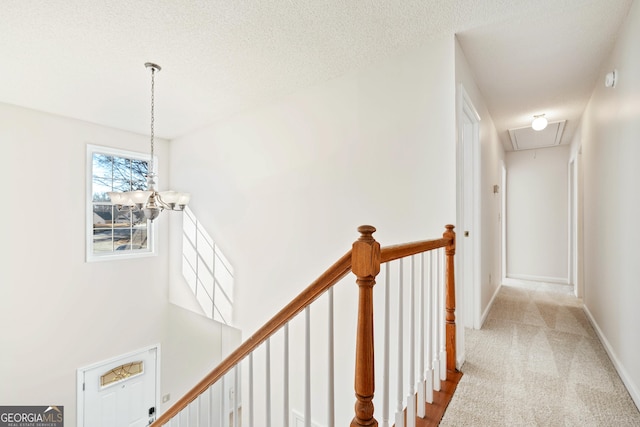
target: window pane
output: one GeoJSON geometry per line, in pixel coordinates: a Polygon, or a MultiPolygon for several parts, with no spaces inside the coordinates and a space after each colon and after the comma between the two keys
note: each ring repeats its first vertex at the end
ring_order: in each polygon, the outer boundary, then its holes
{"type": "Polygon", "coordinates": [[[145,249],[148,247],[147,240],[147,226],[145,222],[144,224],[138,225],[134,227],[132,235],[132,249],[145,249]]]}
{"type": "Polygon", "coordinates": [[[114,180],[111,184],[113,191],[123,192],[130,191],[131,189],[131,185],[130,181],[114,180]]]}
{"type": "Polygon", "coordinates": [[[111,252],[113,251],[113,246],[112,231],[109,227],[109,229],[94,229],[93,242],[93,248],[94,252],[100,253],[111,252]]]}
{"type": "Polygon", "coordinates": [[[119,157],[114,157],[113,164],[113,180],[124,181],[129,182],[131,179],[131,163],[130,159],[119,157]]]}
{"type": "Polygon", "coordinates": [[[148,166],[148,162],[143,160],[131,159],[131,174],[132,190],[141,190],[146,189],[147,183],[148,166]]]}
{"type": "Polygon", "coordinates": [[[130,210],[126,207],[119,211],[114,206],[114,227],[121,228],[127,228],[128,231],[131,225],[130,215],[131,216],[130,210]]]}
{"type": "Polygon", "coordinates": [[[109,203],[110,199],[106,192],[112,191],[111,184],[107,184],[103,182],[94,179],[92,191],[92,202],[98,202],[109,203]]]}
{"type": "Polygon", "coordinates": [[[114,225],[114,248],[116,251],[127,250],[131,250],[131,232],[130,223],[127,219],[123,219],[123,222],[118,222],[120,218],[127,217],[129,216],[122,214],[117,217],[117,221],[114,225]]]}
{"type": "Polygon", "coordinates": [[[111,228],[113,207],[111,205],[95,204],[93,207],[93,224],[94,228],[111,228]]]}
{"type": "Polygon", "coordinates": [[[146,227],[147,222],[144,216],[143,212],[142,212],[138,210],[134,210],[132,213],[134,224],[139,224],[137,225],[142,226],[146,227]]]}
{"type": "Polygon", "coordinates": [[[113,161],[113,157],[111,156],[99,153],[93,153],[93,165],[92,174],[94,178],[94,182],[98,178],[106,179],[110,181],[112,178],[113,161]]]}

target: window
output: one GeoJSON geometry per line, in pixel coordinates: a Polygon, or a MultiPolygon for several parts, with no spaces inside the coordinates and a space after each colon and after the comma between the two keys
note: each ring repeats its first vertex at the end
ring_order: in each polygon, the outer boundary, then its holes
{"type": "Polygon", "coordinates": [[[155,254],[153,239],[153,224],[145,220],[141,213],[127,208],[118,209],[111,202],[107,192],[112,191],[120,191],[143,190],[147,188],[146,176],[148,172],[149,155],[103,147],[87,145],[87,167],[88,171],[87,188],[87,260],[92,261],[137,256],[146,256],[155,254]]]}

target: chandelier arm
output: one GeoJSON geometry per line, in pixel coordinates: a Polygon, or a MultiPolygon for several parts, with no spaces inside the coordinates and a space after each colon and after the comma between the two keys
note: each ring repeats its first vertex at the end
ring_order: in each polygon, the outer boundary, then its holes
{"type": "Polygon", "coordinates": [[[171,210],[175,210],[175,203],[168,203],[163,200],[161,194],[156,192],[155,196],[157,204],[163,209],[171,210]]]}

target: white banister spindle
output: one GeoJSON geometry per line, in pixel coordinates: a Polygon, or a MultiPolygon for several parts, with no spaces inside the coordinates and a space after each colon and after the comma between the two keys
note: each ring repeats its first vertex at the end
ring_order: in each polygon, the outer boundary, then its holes
{"type": "Polygon", "coordinates": [[[328,384],[328,412],[327,416],[328,422],[328,427],[335,427],[335,400],[334,377],[334,300],[333,287],[331,287],[328,292],[329,307],[328,310],[329,323],[328,328],[328,369],[329,373],[328,384]]]}
{"type": "Polygon", "coordinates": [[[439,335],[440,335],[440,320],[441,315],[440,306],[439,267],[437,252],[434,256],[434,271],[432,272],[433,282],[433,299],[432,303],[433,311],[433,335],[432,339],[433,363],[433,390],[440,391],[441,386],[440,377],[439,345],[440,341],[439,335]]]}
{"type": "Polygon", "coordinates": [[[200,399],[198,398],[191,403],[190,408],[190,413],[192,409],[195,410],[195,421],[193,424],[194,427],[200,427],[200,410],[201,412],[200,399]]]}
{"type": "Polygon", "coordinates": [[[403,351],[403,335],[404,333],[403,324],[403,262],[401,259],[399,263],[398,304],[398,343],[397,390],[397,404],[395,416],[395,427],[404,427],[403,394],[403,360],[404,356],[403,351]]]}
{"type": "Polygon", "coordinates": [[[290,400],[289,387],[289,322],[284,327],[284,362],[283,395],[284,393],[283,400],[284,404],[283,413],[283,427],[289,427],[290,400]]]}
{"type": "Polygon", "coordinates": [[[311,369],[310,334],[310,308],[308,305],[305,309],[305,395],[304,399],[305,405],[305,420],[304,418],[305,427],[311,427],[311,385],[310,387],[311,379],[311,369]]]}
{"type": "Polygon", "coordinates": [[[390,386],[389,382],[390,348],[390,276],[390,268],[389,263],[385,263],[384,303],[384,327],[383,350],[383,378],[382,401],[382,427],[389,427],[389,392],[390,386]]]}
{"type": "Polygon", "coordinates": [[[249,427],[254,427],[254,386],[253,365],[254,361],[253,360],[253,351],[249,355],[249,369],[248,392],[248,415],[249,427]]]}
{"type": "Polygon", "coordinates": [[[407,422],[407,427],[415,427],[416,417],[415,383],[415,299],[415,258],[413,255],[410,259],[410,271],[409,314],[409,361],[407,407],[407,414],[406,418],[407,422]]]}
{"type": "Polygon", "coordinates": [[[228,420],[225,420],[225,416],[224,416],[227,411],[226,404],[226,391],[225,393],[226,388],[225,383],[226,385],[226,375],[221,378],[220,383],[220,401],[219,405],[220,409],[219,414],[219,426],[228,426],[228,420]]]}
{"type": "Polygon", "coordinates": [[[235,374],[234,398],[233,402],[234,406],[234,427],[241,427],[241,419],[240,421],[241,414],[239,410],[239,404],[238,400],[240,395],[240,365],[235,365],[235,371],[234,376],[235,374]]]}
{"type": "Polygon", "coordinates": [[[270,358],[271,354],[270,347],[270,338],[267,338],[265,345],[266,357],[265,386],[265,427],[271,427],[271,371],[270,367],[271,363],[270,358]]]}
{"type": "Polygon", "coordinates": [[[420,275],[418,305],[419,309],[418,330],[419,341],[418,348],[418,360],[419,364],[418,369],[417,396],[417,416],[423,418],[425,417],[425,383],[424,379],[425,372],[424,368],[425,364],[425,309],[425,281],[424,270],[425,268],[424,253],[420,253],[420,275]]]}
{"type": "Polygon", "coordinates": [[[445,281],[445,256],[444,249],[440,248],[438,251],[439,267],[439,285],[441,297],[440,306],[441,313],[440,316],[440,334],[439,332],[440,340],[440,380],[444,382],[447,378],[447,368],[446,363],[447,359],[446,348],[446,335],[445,308],[446,304],[445,302],[446,294],[445,290],[446,286],[445,281]]]}
{"type": "Polygon", "coordinates": [[[428,271],[424,273],[427,287],[425,290],[425,294],[426,298],[425,305],[426,310],[425,317],[426,343],[426,360],[425,383],[425,399],[427,403],[433,403],[433,391],[434,389],[433,378],[433,310],[433,251],[429,251],[429,256],[428,271]]]}
{"type": "Polygon", "coordinates": [[[207,418],[208,422],[207,423],[207,427],[213,427],[214,425],[213,414],[216,412],[214,406],[214,400],[213,396],[214,392],[214,385],[210,386],[208,390],[208,400],[209,412],[207,418]]]}

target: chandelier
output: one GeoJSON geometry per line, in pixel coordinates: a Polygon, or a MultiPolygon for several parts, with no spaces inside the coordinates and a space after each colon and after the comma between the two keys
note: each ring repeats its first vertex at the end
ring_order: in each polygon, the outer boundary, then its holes
{"type": "Polygon", "coordinates": [[[154,105],[155,73],[162,69],[159,65],[152,63],[145,63],[145,67],[151,70],[151,97],[150,158],[147,175],[147,191],[139,190],[124,192],[108,192],[111,201],[119,211],[127,210],[132,211],[138,211],[142,213],[145,220],[153,221],[165,209],[169,210],[180,211],[184,210],[190,199],[190,194],[173,191],[167,191],[159,192],[155,190],[156,182],[156,176],[154,166],[154,105]]]}

